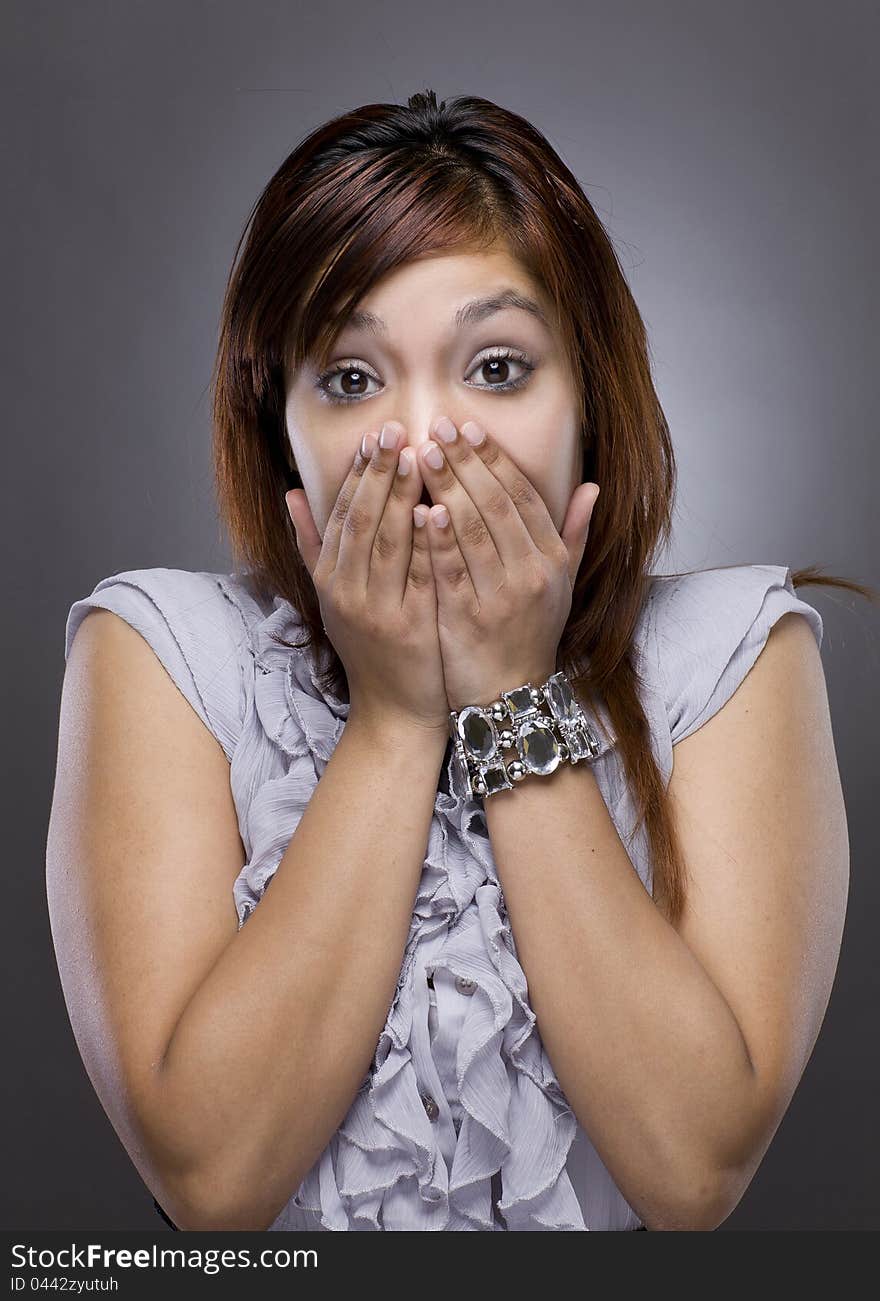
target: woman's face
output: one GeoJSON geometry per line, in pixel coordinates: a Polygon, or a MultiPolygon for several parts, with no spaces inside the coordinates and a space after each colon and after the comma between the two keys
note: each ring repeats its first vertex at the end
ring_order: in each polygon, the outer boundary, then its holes
{"type": "Polygon", "coordinates": [[[517,260],[499,244],[490,251],[433,255],[412,261],[388,273],[358,304],[358,312],[371,314],[372,321],[351,319],[339,334],[324,371],[307,362],[289,377],[286,399],[286,430],[315,524],[321,537],[364,432],[378,433],[384,420],[399,421],[405,430],[399,446],[411,445],[418,458],[439,417],[446,414],[458,428],[469,418],[483,426],[520,467],[540,493],[560,533],[570,500],[582,477],[582,447],[576,391],[565,359],[561,338],[550,325],[550,305],[517,260]],[[516,296],[538,305],[544,320],[511,299],[516,296]]]}

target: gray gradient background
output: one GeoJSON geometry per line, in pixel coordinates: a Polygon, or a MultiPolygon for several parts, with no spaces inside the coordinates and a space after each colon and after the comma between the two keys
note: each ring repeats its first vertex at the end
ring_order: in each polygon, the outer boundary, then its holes
{"type": "MultiPolygon", "coordinates": [[[[747,562],[807,564],[880,584],[877,496],[877,227],[876,5],[862,5],[676,3],[470,5],[199,3],[8,3],[3,6],[4,274],[6,666],[6,865],[7,1048],[2,1088],[7,1131],[2,1221],[5,1228],[162,1228],[149,1197],[99,1105],[76,1052],[55,967],[45,902],[44,849],[55,762],[65,614],[104,575],[150,565],[222,571],[229,561],[211,495],[208,390],[223,285],[239,233],[256,195],[296,142],[317,123],[368,100],[403,101],[418,89],[485,95],[535,121],[579,178],[612,236],[649,329],[657,386],[674,435],[680,473],[676,542],[663,570],[747,562]]],[[[852,841],[852,883],[842,959],[824,1028],[799,1090],[750,1188],[725,1229],[878,1228],[876,875],[878,610],[853,595],[802,589],[825,617],[824,660],[852,841]]]]}

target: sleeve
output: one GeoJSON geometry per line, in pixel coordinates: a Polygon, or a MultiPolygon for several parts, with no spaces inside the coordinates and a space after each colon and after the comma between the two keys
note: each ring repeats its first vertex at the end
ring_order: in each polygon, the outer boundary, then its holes
{"type": "Polygon", "coordinates": [[[652,658],[667,712],[672,745],[696,731],[728,701],[756,661],[775,622],[787,612],[798,612],[806,618],[821,650],[824,623],[818,611],[795,593],[789,567],[772,565],[742,565],[659,578],[651,599],[652,658]]]}
{"type": "Polygon", "coordinates": [[[244,703],[242,651],[248,634],[237,606],[226,595],[221,576],[215,574],[158,568],[128,571],[101,579],[90,595],[73,603],[66,620],[64,655],[66,663],[77,629],[89,610],[100,608],[112,610],[140,633],[207,728],[214,734],[230,762],[242,730],[244,703]]]}

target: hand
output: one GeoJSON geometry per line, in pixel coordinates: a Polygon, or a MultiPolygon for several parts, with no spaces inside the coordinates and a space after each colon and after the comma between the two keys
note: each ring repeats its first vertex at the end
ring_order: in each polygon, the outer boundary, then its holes
{"type": "MultiPolygon", "coordinates": [[[[540,494],[508,454],[473,421],[465,421],[461,432],[485,438],[475,447],[463,436],[446,443],[439,436],[422,448],[420,463],[433,503],[426,528],[437,594],[439,638],[449,706],[456,711],[470,704],[488,704],[499,698],[499,691],[529,682],[540,686],[556,669],[556,654],[571,608],[573,587],[586,543],[590,520],[599,489],[597,484],[579,485],[571,497],[561,537],[540,494]],[[439,446],[445,459],[441,468],[432,468],[423,457],[432,446],[439,446]],[[445,528],[437,525],[442,504],[450,519],[445,528]]],[[[444,427],[458,434],[450,420],[444,427]]]]}
{"type": "Polygon", "coordinates": [[[385,422],[394,437],[393,445],[383,449],[373,433],[366,435],[367,455],[359,448],[329,518],[322,543],[303,490],[294,488],[285,495],[298,547],[315,586],[326,632],[345,669],[349,683],[350,717],[368,715],[374,727],[388,722],[413,724],[448,737],[448,707],[438,640],[436,595],[425,529],[413,527],[413,509],[423,489],[417,459],[409,449],[403,453],[412,470],[406,475],[398,473],[399,422],[385,422]]]}

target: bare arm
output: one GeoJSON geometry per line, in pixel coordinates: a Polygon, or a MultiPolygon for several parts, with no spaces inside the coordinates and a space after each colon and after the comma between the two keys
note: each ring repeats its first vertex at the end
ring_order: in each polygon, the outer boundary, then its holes
{"type": "Polygon", "coordinates": [[[199,1159],[203,1201],[210,1206],[212,1188],[222,1187],[222,1205],[265,1228],[286,1203],[344,1118],[368,1070],[393,997],[425,855],[443,748],[418,730],[381,732],[353,718],[346,727],[263,899],[188,1004],[172,1036],[158,1074],[166,1113],[188,1115],[186,1141],[199,1159]]]}
{"type": "Polygon", "coordinates": [[[670,787],[688,878],[687,903],[680,922],[671,925],[659,890],[653,903],[634,870],[589,767],[568,767],[546,784],[525,782],[515,794],[502,793],[487,802],[488,829],[541,1035],[569,1101],[619,1188],[650,1229],[715,1229],[739,1203],[783,1118],[815,1044],[830,997],[845,919],[849,862],[847,824],[819,650],[803,616],[790,611],[775,624],[756,662],[729,701],[697,731],[677,745],[670,787]]]}
{"type": "Polygon", "coordinates": [[[135,1164],[181,1228],[266,1229],[281,1210],[341,1123],[370,1065],[394,992],[423,861],[446,741],[441,733],[399,723],[382,730],[353,713],[262,900],[239,932],[230,891],[243,859],[225,756],[137,633],[108,611],[87,616],[70,653],[62,706],[57,775],[47,857],[50,908],[62,982],[80,1051],[99,1096],[135,1164]]]}

